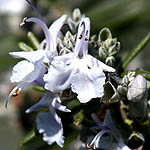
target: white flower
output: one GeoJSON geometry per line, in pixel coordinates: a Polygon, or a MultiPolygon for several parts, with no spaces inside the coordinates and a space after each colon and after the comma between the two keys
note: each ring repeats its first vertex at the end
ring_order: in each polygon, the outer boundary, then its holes
{"type": "Polygon", "coordinates": [[[43,76],[44,76],[46,69],[44,62],[46,62],[48,63],[52,61],[53,57],[54,57],[57,55],[56,46],[56,39],[59,31],[64,23],[66,19],[67,15],[63,15],[51,25],[49,29],[47,27],[45,23],[41,20],[37,18],[31,17],[33,18],[25,18],[23,23],[30,22],[34,22],[40,25],[43,30],[45,34],[46,40],[46,46],[45,50],[39,50],[27,52],[11,52],[9,53],[12,57],[17,58],[22,58],[27,59],[18,63],[14,66],[11,78],[11,82],[20,82],[20,84],[13,89],[10,93],[7,99],[6,103],[6,107],[11,96],[14,95],[18,95],[22,88],[23,88],[30,85],[37,85],[44,86],[43,76]]]}
{"type": "Polygon", "coordinates": [[[44,81],[46,82],[45,87],[46,89],[51,91],[54,92],[59,92],[71,87],[72,91],[78,94],[78,98],[80,102],[85,103],[89,101],[93,98],[100,97],[102,97],[104,93],[104,89],[103,86],[105,82],[106,77],[103,71],[115,72],[114,71],[116,70],[106,65],[100,61],[88,54],[88,42],[90,34],[90,22],[89,18],[85,17],[81,21],[79,25],[78,30],[77,38],[74,50],[74,52],[62,56],[58,56],[54,58],[48,71],[48,72],[49,73],[44,75],[44,81]]]}

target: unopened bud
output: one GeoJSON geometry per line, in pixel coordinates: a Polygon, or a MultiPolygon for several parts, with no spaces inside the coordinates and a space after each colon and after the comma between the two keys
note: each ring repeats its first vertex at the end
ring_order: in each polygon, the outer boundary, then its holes
{"type": "Polygon", "coordinates": [[[66,38],[71,39],[72,35],[70,31],[67,31],[67,33],[65,35],[66,38]]]}
{"type": "Polygon", "coordinates": [[[118,52],[120,49],[120,42],[116,42],[115,47],[118,52]]]}
{"type": "Polygon", "coordinates": [[[99,50],[99,57],[103,59],[106,59],[107,55],[108,57],[108,52],[102,47],[100,47],[99,50]]]}
{"type": "Polygon", "coordinates": [[[145,78],[141,75],[136,76],[130,83],[129,82],[127,96],[128,100],[135,102],[138,102],[146,99],[147,97],[147,82],[145,78]]]}
{"type": "Polygon", "coordinates": [[[136,74],[135,72],[129,72],[127,75],[130,83],[134,78],[135,78],[136,74]]]}
{"type": "Polygon", "coordinates": [[[108,39],[108,38],[112,38],[112,35],[109,29],[108,28],[104,28],[99,32],[98,39],[100,41],[104,41],[108,39]]]}
{"type": "Polygon", "coordinates": [[[126,86],[129,82],[128,76],[126,74],[122,79],[121,83],[124,84],[126,84],[126,86]]]}
{"type": "Polygon", "coordinates": [[[113,66],[114,62],[115,62],[115,58],[112,56],[110,56],[106,58],[105,63],[111,66],[113,66]]]}
{"type": "Polygon", "coordinates": [[[75,8],[77,9],[74,9],[73,14],[73,19],[76,21],[80,20],[81,16],[81,13],[79,8],[75,8]]]}
{"type": "Polygon", "coordinates": [[[116,52],[115,45],[111,46],[109,46],[108,51],[109,53],[113,53],[116,52]]]}

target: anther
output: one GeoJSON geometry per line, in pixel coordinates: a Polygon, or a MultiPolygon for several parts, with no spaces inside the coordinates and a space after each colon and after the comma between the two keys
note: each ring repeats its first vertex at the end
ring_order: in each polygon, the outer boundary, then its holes
{"type": "Polygon", "coordinates": [[[90,149],[94,148],[92,146],[87,144],[87,148],[90,149]]]}
{"type": "Polygon", "coordinates": [[[22,24],[21,22],[19,26],[22,27],[27,21],[26,22],[27,18],[26,16],[23,20],[22,24]]]}
{"type": "Polygon", "coordinates": [[[88,41],[88,37],[85,37],[85,41],[88,41]]]}
{"type": "Polygon", "coordinates": [[[82,34],[80,34],[79,39],[82,39],[82,34]]]}
{"type": "Polygon", "coordinates": [[[12,96],[16,97],[17,96],[18,96],[21,91],[21,88],[18,88],[18,90],[17,88],[15,92],[13,92],[12,96]]]}

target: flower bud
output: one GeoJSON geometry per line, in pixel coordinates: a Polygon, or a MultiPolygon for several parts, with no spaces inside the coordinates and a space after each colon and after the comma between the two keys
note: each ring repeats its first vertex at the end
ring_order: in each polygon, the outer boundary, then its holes
{"type": "Polygon", "coordinates": [[[143,146],[144,142],[145,144],[145,139],[142,133],[136,132],[138,131],[133,131],[128,139],[128,146],[131,146],[129,147],[133,149],[137,149],[142,146],[143,146]]]}
{"type": "Polygon", "coordinates": [[[115,47],[118,52],[120,49],[120,42],[116,42],[115,47]]]}
{"type": "Polygon", "coordinates": [[[104,28],[99,32],[98,39],[100,41],[104,41],[108,39],[109,37],[111,40],[112,36],[112,35],[109,29],[108,28],[104,28]]]}
{"type": "Polygon", "coordinates": [[[124,84],[126,84],[126,86],[129,82],[128,76],[126,74],[122,79],[121,83],[124,84]]]}
{"type": "Polygon", "coordinates": [[[112,54],[116,53],[115,45],[111,45],[113,46],[107,46],[109,47],[108,51],[111,55],[112,52],[112,54]]]}
{"type": "Polygon", "coordinates": [[[108,52],[102,47],[100,47],[99,50],[99,57],[103,59],[106,59],[107,55],[108,57],[108,52]]]}
{"type": "Polygon", "coordinates": [[[136,74],[135,72],[130,72],[126,75],[128,76],[128,80],[131,81],[135,78],[136,74]]]}
{"type": "Polygon", "coordinates": [[[130,83],[129,82],[127,96],[128,100],[132,101],[133,102],[138,102],[142,100],[145,100],[147,97],[147,82],[145,78],[141,75],[136,76],[130,83]]]}
{"type": "Polygon", "coordinates": [[[115,62],[115,58],[112,56],[110,56],[106,58],[105,63],[111,66],[113,66],[114,62],[115,62]]]}
{"type": "Polygon", "coordinates": [[[70,31],[67,31],[65,35],[66,38],[71,39],[72,35],[70,31]]]}
{"type": "Polygon", "coordinates": [[[73,14],[73,19],[76,21],[80,20],[81,16],[81,13],[79,8],[75,8],[77,9],[74,9],[73,14]]]}

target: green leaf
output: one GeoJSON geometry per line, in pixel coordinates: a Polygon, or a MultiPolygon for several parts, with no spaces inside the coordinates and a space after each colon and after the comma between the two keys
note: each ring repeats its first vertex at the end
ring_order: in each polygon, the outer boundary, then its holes
{"type": "Polygon", "coordinates": [[[32,45],[35,50],[40,49],[40,43],[36,36],[31,32],[28,32],[27,36],[32,45]]]}
{"type": "Polygon", "coordinates": [[[133,49],[132,49],[123,62],[123,65],[122,66],[124,70],[132,60],[141,52],[150,40],[150,31],[139,44],[133,49]]]}
{"type": "Polygon", "coordinates": [[[37,85],[33,86],[32,85],[32,89],[33,89],[40,92],[44,92],[45,94],[46,90],[42,87],[37,85]]]}
{"type": "Polygon", "coordinates": [[[80,125],[84,119],[85,115],[84,117],[83,110],[80,110],[80,113],[79,111],[76,115],[75,113],[73,120],[74,119],[73,125],[74,124],[76,126],[80,125]]]}
{"type": "Polygon", "coordinates": [[[33,48],[28,45],[27,44],[23,42],[19,42],[19,44],[18,45],[21,50],[26,51],[33,51],[33,48]]]}
{"type": "Polygon", "coordinates": [[[75,98],[70,100],[68,100],[70,101],[66,104],[67,108],[72,109],[81,105],[81,103],[79,102],[80,101],[75,98]]]}
{"type": "Polygon", "coordinates": [[[21,147],[22,146],[29,143],[30,142],[37,137],[37,134],[35,130],[33,130],[26,135],[21,143],[21,147]]]}

